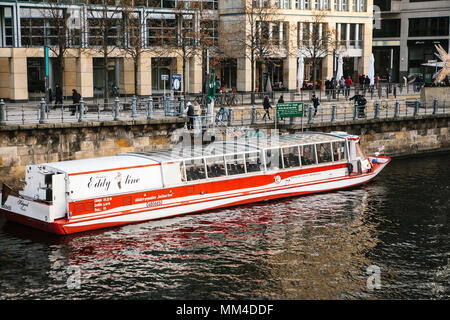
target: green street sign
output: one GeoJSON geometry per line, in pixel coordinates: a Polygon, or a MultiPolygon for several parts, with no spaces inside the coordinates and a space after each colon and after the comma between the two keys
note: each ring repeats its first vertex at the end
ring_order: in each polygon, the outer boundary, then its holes
{"type": "Polygon", "coordinates": [[[276,106],[276,115],[278,118],[291,117],[302,117],[303,115],[303,102],[294,102],[292,103],[278,103],[276,106]]]}

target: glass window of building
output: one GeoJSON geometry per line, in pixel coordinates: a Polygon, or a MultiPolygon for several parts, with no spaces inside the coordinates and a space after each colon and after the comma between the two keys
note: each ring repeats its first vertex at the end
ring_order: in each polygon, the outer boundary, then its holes
{"type": "Polygon", "coordinates": [[[421,36],[449,36],[449,16],[445,17],[441,17],[421,18],[409,18],[409,30],[408,34],[410,37],[421,36]]]}
{"type": "Polygon", "coordinates": [[[305,10],[310,10],[311,8],[311,0],[295,0],[295,7],[296,9],[305,10]]]}
{"type": "Polygon", "coordinates": [[[374,28],[373,31],[373,37],[375,38],[388,37],[400,37],[401,31],[401,19],[382,19],[380,22],[380,28],[374,28]]]}

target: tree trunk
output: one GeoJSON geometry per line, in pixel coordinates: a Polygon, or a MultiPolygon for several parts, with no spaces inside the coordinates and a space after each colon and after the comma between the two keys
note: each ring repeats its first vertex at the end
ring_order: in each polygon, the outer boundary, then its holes
{"type": "Polygon", "coordinates": [[[134,59],[134,94],[137,98],[138,94],[138,67],[139,55],[137,55],[134,59]]]}
{"type": "Polygon", "coordinates": [[[104,83],[104,103],[107,104],[109,103],[109,80],[108,63],[108,59],[106,51],[104,51],[104,83]]]}

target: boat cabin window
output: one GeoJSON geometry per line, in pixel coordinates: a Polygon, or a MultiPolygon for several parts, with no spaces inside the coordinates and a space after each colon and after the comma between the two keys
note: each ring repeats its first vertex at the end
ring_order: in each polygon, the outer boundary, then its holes
{"type": "Polygon", "coordinates": [[[300,166],[298,147],[299,146],[293,146],[295,147],[290,147],[282,148],[283,160],[283,164],[284,168],[291,168],[300,166]]]}
{"type": "Polygon", "coordinates": [[[242,174],[246,173],[244,157],[244,154],[237,154],[235,155],[230,155],[225,157],[226,159],[227,169],[228,175],[231,175],[242,174]]]}
{"type": "Polygon", "coordinates": [[[333,160],[336,161],[346,160],[346,155],[345,142],[343,141],[339,142],[332,142],[333,154],[333,160]]]}
{"type": "Polygon", "coordinates": [[[187,181],[191,181],[201,179],[205,179],[206,177],[205,170],[204,161],[201,157],[201,159],[194,159],[185,161],[186,171],[186,175],[187,181]]]}
{"type": "Polygon", "coordinates": [[[262,170],[263,170],[262,165],[260,154],[260,152],[251,152],[245,154],[246,166],[247,172],[258,172],[262,170]]]}
{"type": "Polygon", "coordinates": [[[280,149],[276,148],[277,149],[270,149],[266,150],[266,170],[278,170],[281,166],[282,168],[280,149]]]}
{"type": "Polygon", "coordinates": [[[226,174],[225,165],[223,156],[220,156],[216,157],[206,158],[207,172],[207,174],[208,178],[212,178],[225,176],[226,174]]]}
{"type": "Polygon", "coordinates": [[[355,145],[356,149],[356,157],[359,158],[357,157],[361,158],[365,158],[365,156],[362,150],[359,142],[358,141],[355,145]]]}
{"type": "Polygon", "coordinates": [[[316,157],[314,145],[303,145],[305,146],[300,146],[300,150],[301,160],[302,165],[311,165],[316,164],[316,157]]]}
{"type": "Polygon", "coordinates": [[[316,146],[318,161],[319,165],[321,163],[331,162],[332,161],[331,144],[332,143],[318,143],[320,144],[316,144],[316,146]]]}

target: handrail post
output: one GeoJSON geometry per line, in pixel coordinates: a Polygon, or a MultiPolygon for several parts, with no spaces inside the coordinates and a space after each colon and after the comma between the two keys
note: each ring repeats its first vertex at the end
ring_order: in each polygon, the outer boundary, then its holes
{"type": "Polygon", "coordinates": [[[233,109],[231,105],[229,106],[228,119],[228,126],[231,126],[232,125],[233,109]]]}
{"type": "Polygon", "coordinates": [[[2,125],[6,124],[6,112],[5,103],[3,99],[0,99],[0,125],[2,125]]]}
{"type": "Polygon", "coordinates": [[[354,110],[353,115],[353,120],[357,120],[358,118],[358,105],[356,99],[355,99],[354,103],[354,107],[353,110],[354,108],[353,112],[354,110]]]}
{"type": "Polygon", "coordinates": [[[419,110],[419,100],[416,98],[414,106],[414,113],[413,115],[415,118],[418,114],[419,110]]]}
{"type": "Polygon", "coordinates": [[[436,97],[434,97],[433,102],[433,115],[436,115],[438,112],[438,98],[436,97]]]}
{"type": "Polygon", "coordinates": [[[44,98],[42,98],[40,102],[40,112],[39,123],[41,124],[45,123],[45,107],[46,103],[44,98]]]}
{"type": "Polygon", "coordinates": [[[80,108],[79,111],[79,115],[78,122],[82,122],[83,121],[84,107],[84,102],[82,96],[80,99],[80,105],[79,103],[80,108]]]}
{"type": "Polygon", "coordinates": [[[374,107],[374,119],[378,119],[379,117],[379,101],[376,101],[374,107]]]}
{"type": "Polygon", "coordinates": [[[184,97],[185,96],[181,95],[179,103],[179,107],[178,114],[179,117],[183,117],[185,116],[184,111],[185,102],[184,101],[184,97]]]}
{"type": "Polygon", "coordinates": [[[120,101],[118,97],[116,96],[114,100],[114,121],[118,121],[119,119],[119,105],[120,101]]]}
{"type": "Polygon", "coordinates": [[[255,124],[256,120],[256,108],[254,104],[253,103],[251,110],[251,124],[255,124]]]}
{"type": "Polygon", "coordinates": [[[313,108],[311,104],[309,104],[308,111],[308,124],[312,124],[313,108]]]}
{"type": "Polygon", "coordinates": [[[332,123],[336,122],[336,105],[332,105],[331,120],[332,123]]]}
{"type": "Polygon", "coordinates": [[[397,98],[395,102],[394,114],[394,118],[397,118],[399,115],[399,102],[397,98]]]}
{"type": "Polygon", "coordinates": [[[148,98],[147,109],[147,118],[148,120],[152,119],[153,107],[153,100],[151,94],[148,98]]]}
{"type": "Polygon", "coordinates": [[[135,95],[133,95],[132,100],[132,104],[131,117],[134,119],[136,116],[136,109],[137,99],[135,95]]]}

